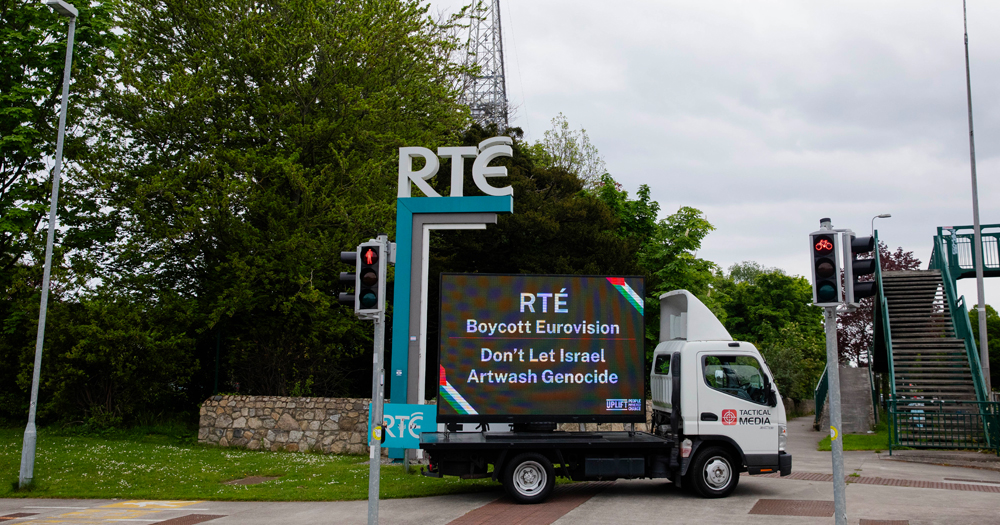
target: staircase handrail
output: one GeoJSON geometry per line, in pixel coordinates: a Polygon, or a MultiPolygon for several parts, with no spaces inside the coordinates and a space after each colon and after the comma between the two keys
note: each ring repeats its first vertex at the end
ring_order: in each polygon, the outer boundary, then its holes
{"type": "Polygon", "coordinates": [[[875,425],[879,425],[879,403],[872,363],[873,363],[873,351],[871,346],[867,350],[868,368],[867,366],[870,385],[872,403],[875,425]]]}
{"type": "Polygon", "coordinates": [[[874,251],[874,255],[876,260],[875,269],[875,277],[877,285],[878,309],[882,316],[882,328],[883,340],[886,350],[886,356],[888,364],[888,371],[890,379],[889,383],[890,387],[890,399],[896,399],[894,364],[890,322],[888,312],[888,303],[883,288],[882,269],[879,245],[878,233],[876,229],[874,233],[876,249],[874,251]]]}
{"type": "Polygon", "coordinates": [[[827,396],[829,383],[828,378],[828,366],[825,367],[817,384],[814,390],[815,412],[814,422],[818,425],[820,421],[823,408],[827,396]]]}
{"type": "Polygon", "coordinates": [[[956,332],[956,336],[964,341],[969,362],[977,399],[980,402],[988,402],[989,398],[985,390],[985,383],[982,376],[982,370],[978,354],[977,347],[970,323],[964,296],[957,298],[957,292],[950,271],[948,253],[944,245],[946,241],[939,226],[938,234],[935,238],[931,261],[931,269],[939,270],[942,275],[942,281],[949,312],[956,332]]]}

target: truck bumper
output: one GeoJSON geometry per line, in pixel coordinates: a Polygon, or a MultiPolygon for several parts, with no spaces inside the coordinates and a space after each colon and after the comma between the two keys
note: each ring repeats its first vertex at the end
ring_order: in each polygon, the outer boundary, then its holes
{"type": "Polygon", "coordinates": [[[779,461],[779,468],[780,476],[785,476],[789,475],[792,471],[792,456],[784,451],[780,452],[778,457],[779,461]]]}

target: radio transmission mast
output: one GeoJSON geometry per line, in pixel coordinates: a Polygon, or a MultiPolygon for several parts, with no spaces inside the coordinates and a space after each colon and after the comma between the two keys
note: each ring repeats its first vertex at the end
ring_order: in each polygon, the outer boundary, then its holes
{"type": "Polygon", "coordinates": [[[470,107],[472,119],[481,125],[496,124],[502,134],[508,126],[508,103],[506,94],[500,10],[499,0],[484,0],[471,14],[468,45],[467,66],[477,66],[477,71],[467,73],[463,81],[463,102],[470,107]]]}

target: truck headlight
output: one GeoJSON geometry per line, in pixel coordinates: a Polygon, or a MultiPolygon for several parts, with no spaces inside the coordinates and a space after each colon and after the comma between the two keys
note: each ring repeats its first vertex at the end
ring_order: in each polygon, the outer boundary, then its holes
{"type": "Polygon", "coordinates": [[[783,424],[778,424],[778,451],[785,451],[787,443],[787,425],[783,424]]]}

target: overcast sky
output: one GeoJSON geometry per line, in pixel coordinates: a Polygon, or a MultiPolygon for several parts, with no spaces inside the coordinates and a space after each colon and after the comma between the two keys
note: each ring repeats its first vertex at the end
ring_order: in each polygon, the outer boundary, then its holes
{"type": "MultiPolygon", "coordinates": [[[[875,221],[881,237],[890,246],[912,250],[926,266],[937,226],[973,224],[961,0],[853,2],[673,1],[638,2],[501,0],[508,98],[518,108],[511,124],[522,127],[531,142],[539,139],[560,111],[574,128],[584,127],[614,176],[632,195],[641,183],[649,185],[665,216],[685,205],[701,209],[717,230],[708,236],[699,255],[725,268],[746,259],[809,276],[808,233],[818,228],[820,217],[832,217],[834,226],[868,234],[873,215],[891,212],[892,218],[875,221]]],[[[981,217],[983,224],[1000,223],[1000,183],[1000,1],[968,1],[972,88],[981,217]]],[[[987,279],[987,303],[1000,303],[1000,279],[987,279]]],[[[960,291],[975,305],[975,280],[960,281],[960,291]]],[[[432,11],[453,11],[461,1],[432,1],[432,11]]]]}

